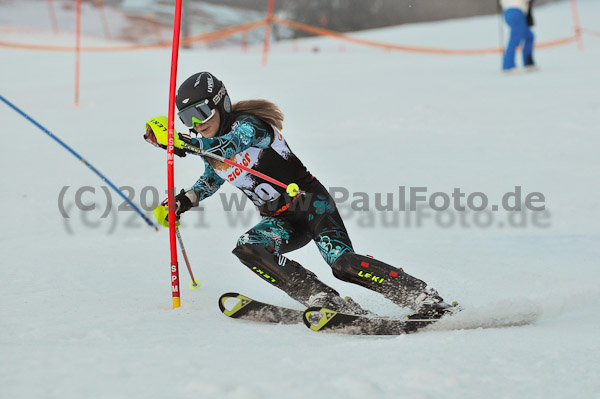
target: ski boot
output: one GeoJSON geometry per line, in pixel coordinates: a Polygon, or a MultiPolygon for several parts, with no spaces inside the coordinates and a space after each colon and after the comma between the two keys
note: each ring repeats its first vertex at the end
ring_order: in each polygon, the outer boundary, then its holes
{"type": "Polygon", "coordinates": [[[323,292],[309,296],[308,307],[322,307],[336,312],[353,315],[374,315],[369,311],[364,309],[349,297],[343,298],[341,296],[324,292],[323,292]]]}
{"type": "Polygon", "coordinates": [[[315,274],[296,262],[276,253],[273,248],[250,244],[236,246],[233,252],[240,260],[244,264],[270,284],[286,292],[289,296],[307,307],[323,307],[336,312],[355,315],[365,315],[371,313],[361,308],[357,303],[350,299],[344,300],[336,290],[319,280],[315,274]]]}
{"type": "Polygon", "coordinates": [[[449,304],[443,301],[443,300],[436,290],[432,289],[427,289],[420,294],[415,300],[416,312],[406,317],[407,320],[422,319],[439,319],[446,315],[454,313],[460,310],[456,301],[451,304],[449,304]]]}

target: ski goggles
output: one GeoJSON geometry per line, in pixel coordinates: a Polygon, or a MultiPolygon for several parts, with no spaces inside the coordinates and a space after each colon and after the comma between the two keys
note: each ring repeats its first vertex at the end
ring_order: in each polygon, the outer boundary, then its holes
{"type": "Polygon", "coordinates": [[[205,123],[212,118],[215,114],[217,110],[209,108],[209,99],[204,100],[185,108],[178,113],[180,119],[188,128],[193,128],[195,123],[205,123]]]}

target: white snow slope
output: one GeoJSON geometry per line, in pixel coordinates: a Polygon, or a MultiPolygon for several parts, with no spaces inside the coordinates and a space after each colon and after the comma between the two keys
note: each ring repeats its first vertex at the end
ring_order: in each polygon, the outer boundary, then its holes
{"type": "MultiPolygon", "coordinates": [[[[535,53],[540,72],[503,77],[498,56],[443,56],[397,53],[340,45],[325,38],[299,42],[300,51],[320,45],[322,52],[292,51],[292,44],[275,45],[267,67],[261,66],[259,47],[242,54],[239,49],[181,51],[178,82],[195,72],[208,69],[225,81],[233,99],[270,98],[286,113],[284,134],[294,151],[325,185],[369,194],[372,210],[376,193],[398,193],[398,187],[427,187],[429,195],[460,188],[463,193],[484,192],[495,205],[503,194],[521,185],[523,193],[542,192],[547,212],[527,212],[509,216],[507,212],[426,214],[420,226],[406,223],[407,212],[352,212],[347,201],[340,206],[356,250],[397,265],[435,287],[445,298],[462,302],[465,316],[498,312],[500,319],[535,307],[543,312],[535,323],[521,327],[426,332],[399,337],[368,337],[314,333],[302,325],[266,325],[229,319],[218,312],[217,297],[226,291],[238,291],[259,299],[301,309],[300,305],[253,274],[230,253],[238,237],[259,219],[249,205],[245,212],[224,212],[219,194],[204,202],[204,212],[186,213],[180,230],[201,289],[192,292],[181,256],[182,307],[171,310],[168,231],[154,232],[133,212],[116,211],[123,201],[111,191],[113,211],[101,219],[106,206],[105,183],[45,134],[1,103],[4,144],[1,151],[2,216],[0,286],[0,397],[5,398],[483,398],[592,398],[600,394],[599,182],[600,38],[585,34],[583,52],[574,44],[535,53]],[[81,212],[74,204],[77,190],[88,185],[96,191],[83,193],[83,204],[98,204],[94,211],[81,212]],[[70,219],[61,217],[59,193],[68,186],[63,202],[70,219]]],[[[158,189],[162,200],[166,186],[166,154],[142,141],[145,120],[167,112],[170,50],[82,55],[81,107],[73,108],[73,54],[1,49],[0,92],[57,135],[119,186],[130,186],[135,204],[152,204],[152,186],[158,189]]],[[[498,19],[493,16],[363,32],[359,36],[399,43],[458,48],[480,48],[497,46],[498,19]]],[[[323,280],[375,312],[396,316],[406,314],[376,293],[335,279],[312,243],[288,256],[316,272],[323,280]]],[[[536,9],[536,37],[544,42],[569,35],[573,29],[569,2],[559,2],[536,9]]],[[[176,186],[189,187],[202,172],[202,161],[190,156],[176,161],[176,186]]],[[[582,26],[600,31],[600,3],[595,0],[578,1],[582,26]]],[[[52,37],[19,34],[22,41],[48,43],[52,37]]],[[[226,184],[219,192],[230,195],[236,191],[226,184]]],[[[15,33],[1,33],[2,40],[15,39],[15,33]]],[[[68,41],[65,35],[54,38],[54,44],[68,41]]]]}

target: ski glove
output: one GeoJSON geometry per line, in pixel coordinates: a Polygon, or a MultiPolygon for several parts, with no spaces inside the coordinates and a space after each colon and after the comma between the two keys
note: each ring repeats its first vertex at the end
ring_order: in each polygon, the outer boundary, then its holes
{"type": "MultiPolygon", "coordinates": [[[[146,123],[146,133],[144,138],[155,146],[154,141],[161,147],[165,149],[168,144],[168,128],[167,130],[168,121],[167,117],[163,116],[152,118],[146,123]],[[151,131],[154,137],[153,139],[150,133],[151,131]]],[[[200,140],[191,138],[189,135],[181,134],[174,130],[174,142],[173,144],[176,149],[184,150],[185,145],[191,145],[202,150],[202,146],[200,140]]]]}
{"type": "MultiPolygon", "coordinates": [[[[148,126],[146,132],[143,137],[144,137],[144,140],[153,145],[159,148],[166,149],[167,149],[167,147],[158,142],[158,141],[150,126],[148,126]]],[[[175,147],[174,150],[174,154],[180,157],[184,157],[187,155],[186,150],[175,147]]]]}
{"type": "Polygon", "coordinates": [[[186,191],[182,189],[179,194],[175,198],[175,213],[177,217],[194,206],[198,206],[198,202],[199,203],[197,194],[191,189],[186,191]]]}
{"type": "MultiPolygon", "coordinates": [[[[186,191],[182,189],[180,193],[175,198],[175,212],[176,220],[178,220],[182,213],[183,213],[195,206],[198,206],[199,201],[196,192],[190,189],[186,191]]],[[[165,227],[169,227],[168,220],[168,197],[158,206],[153,209],[153,213],[158,222],[165,227]]]]}
{"type": "MultiPolygon", "coordinates": [[[[155,217],[159,224],[160,224],[164,227],[169,227],[168,214],[168,209],[166,205],[159,205],[153,209],[153,213],[155,217]]],[[[176,227],[180,225],[180,224],[176,217],[176,227]]]]}

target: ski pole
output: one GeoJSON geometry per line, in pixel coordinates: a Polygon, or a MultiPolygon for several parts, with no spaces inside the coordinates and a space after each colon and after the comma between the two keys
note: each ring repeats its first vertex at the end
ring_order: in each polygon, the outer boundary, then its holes
{"type": "Polygon", "coordinates": [[[146,223],[152,227],[157,231],[160,229],[148,218],[140,210],[130,199],[109,180],[103,175],[92,165],[80,155],[65,143],[23,111],[1,95],[0,94],[0,99],[10,107],[45,133],[57,142],[83,163],[105,182],[118,194],[144,219],[146,223]]]}
{"type": "Polygon", "coordinates": [[[200,149],[188,143],[183,142],[183,148],[184,148],[197,153],[201,155],[209,157],[232,166],[237,167],[254,175],[274,184],[286,189],[287,193],[292,197],[302,193],[296,183],[291,183],[288,185],[266,175],[253,169],[237,163],[228,159],[222,157],[213,153],[208,152],[200,149]]]}
{"type": "MultiPolygon", "coordinates": [[[[230,160],[192,145],[189,139],[183,140],[177,138],[176,140],[181,147],[180,148],[185,149],[200,155],[209,157],[231,166],[236,167],[276,185],[286,189],[286,191],[290,197],[294,197],[299,194],[303,194],[304,192],[300,190],[298,185],[295,183],[286,184],[253,169],[230,160]]],[[[150,119],[146,124],[147,134],[150,132],[155,141],[166,147],[169,141],[164,135],[167,130],[165,126],[168,122],[167,118],[163,116],[150,119]]]]}
{"type": "Polygon", "coordinates": [[[190,275],[192,281],[190,285],[191,289],[196,289],[200,287],[197,281],[195,280],[191,267],[181,236],[179,229],[179,227],[176,227],[176,233],[181,249],[186,265],[190,275]]]}

